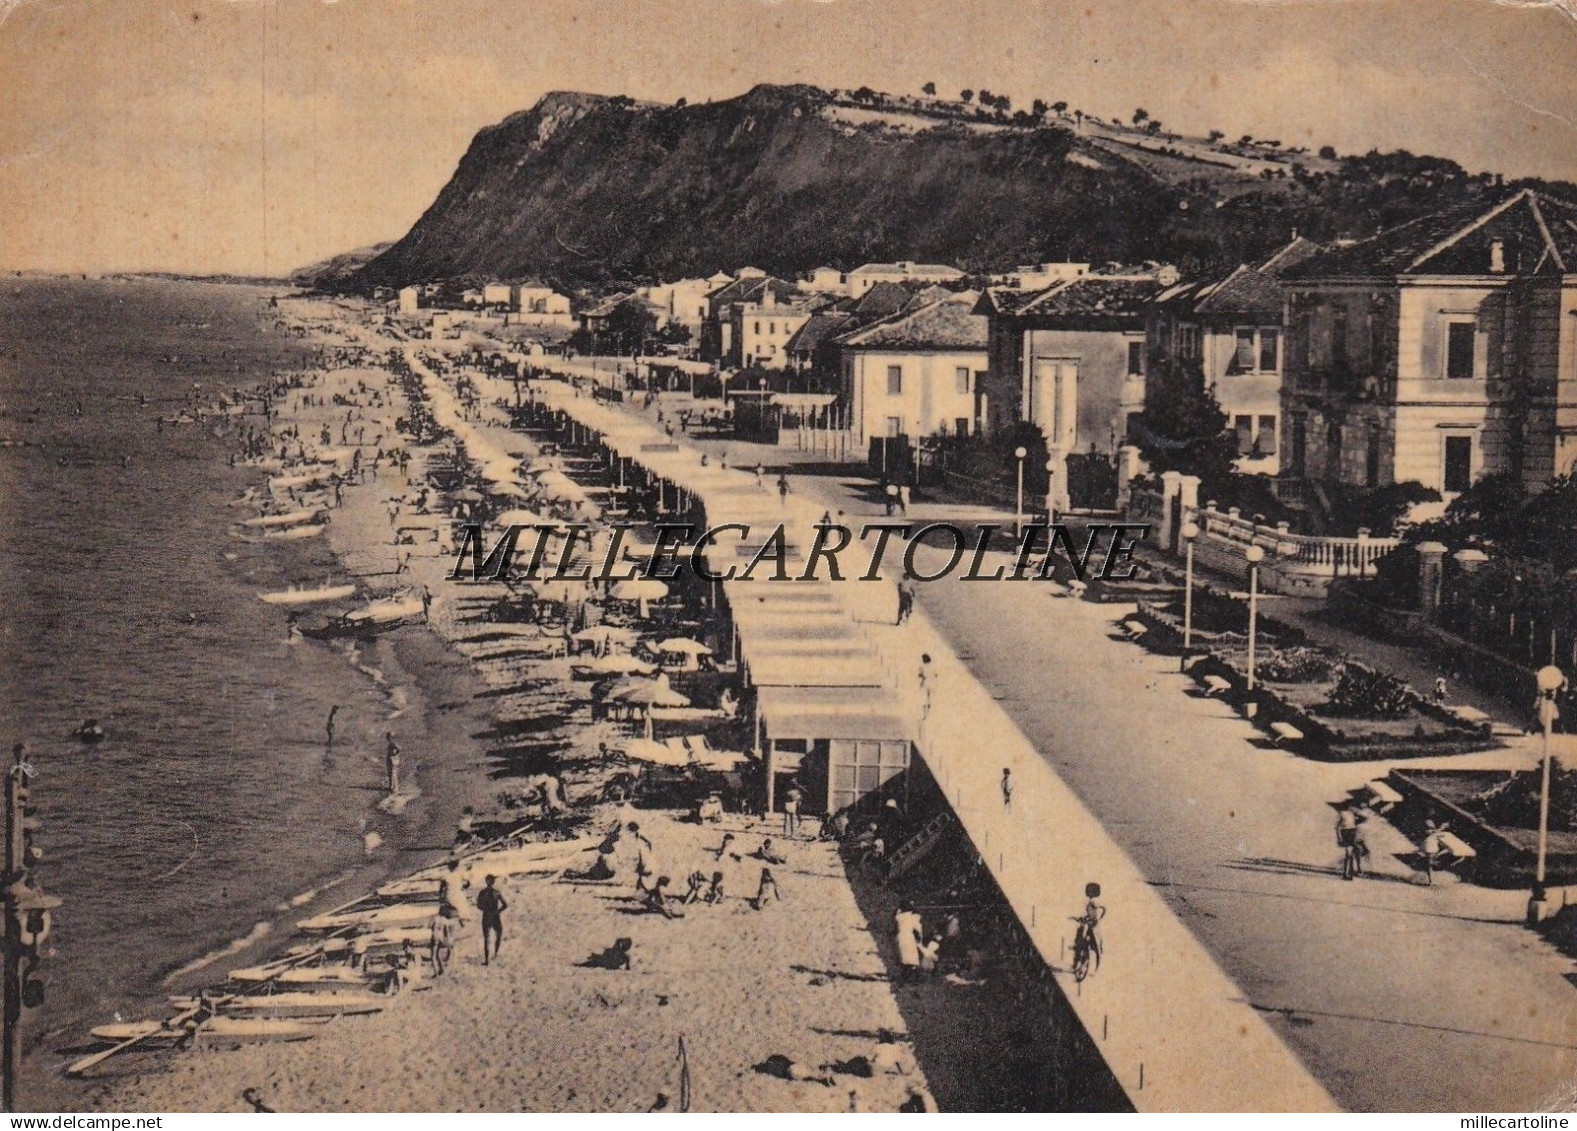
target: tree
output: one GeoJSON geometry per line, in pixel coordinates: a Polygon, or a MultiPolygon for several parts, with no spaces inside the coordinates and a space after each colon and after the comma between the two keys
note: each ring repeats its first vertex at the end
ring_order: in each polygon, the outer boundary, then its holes
{"type": "Polygon", "coordinates": [[[1145,128],[1149,134],[1156,135],[1160,133],[1162,129],[1162,122],[1158,120],[1152,119],[1147,123],[1145,128]]]}
{"type": "Polygon", "coordinates": [[[1253,136],[1249,134],[1244,134],[1239,140],[1238,144],[1246,146],[1250,144],[1254,141],[1253,136]]]}
{"type": "Polygon", "coordinates": [[[1152,365],[1147,375],[1145,406],[1134,435],[1144,458],[1154,471],[1174,470],[1199,477],[1208,490],[1219,493],[1219,487],[1230,479],[1237,454],[1236,438],[1227,430],[1228,420],[1213,391],[1206,387],[1200,365],[1169,360],[1152,365]]]}
{"type": "Polygon", "coordinates": [[[692,335],[690,329],[678,321],[671,321],[657,334],[657,340],[662,343],[673,345],[684,345],[690,342],[692,335]]]}
{"type": "Polygon", "coordinates": [[[1218,143],[1225,137],[1223,131],[1216,129],[1209,131],[1208,138],[1209,142],[1213,144],[1218,143]]]}
{"type": "Polygon", "coordinates": [[[1032,101],[1031,112],[1035,117],[1043,118],[1046,114],[1049,108],[1045,101],[1037,98],[1032,101]]]}
{"type": "Polygon", "coordinates": [[[1064,114],[1068,107],[1067,101],[1058,101],[1052,104],[1052,108],[1053,112],[1060,116],[1064,114]]]}
{"type": "Polygon", "coordinates": [[[997,97],[995,105],[998,110],[1005,113],[1011,110],[1011,100],[1009,96],[1003,95],[997,97]]]}
{"type": "Polygon", "coordinates": [[[987,107],[994,107],[996,99],[994,94],[988,90],[983,89],[979,91],[977,98],[980,104],[987,107]]]}
{"type": "Polygon", "coordinates": [[[1148,111],[1142,108],[1137,108],[1132,115],[1132,123],[1136,126],[1140,125],[1148,119],[1149,115],[1148,111]]]}
{"type": "Polygon", "coordinates": [[[1319,150],[1319,155],[1322,159],[1329,160],[1335,160],[1337,156],[1336,150],[1330,145],[1324,145],[1319,150]]]}
{"type": "Polygon", "coordinates": [[[925,95],[933,97],[936,95],[936,83],[928,81],[922,85],[922,91],[925,95]]]}
{"type": "Polygon", "coordinates": [[[676,108],[682,109],[688,105],[687,97],[679,97],[674,104],[676,108]]]}
{"type": "Polygon", "coordinates": [[[965,89],[960,92],[960,101],[967,104],[973,100],[975,92],[969,89],[965,89]]]}
{"type": "Polygon", "coordinates": [[[869,86],[862,86],[854,91],[852,95],[853,99],[862,103],[875,101],[876,97],[876,93],[869,86]]]}

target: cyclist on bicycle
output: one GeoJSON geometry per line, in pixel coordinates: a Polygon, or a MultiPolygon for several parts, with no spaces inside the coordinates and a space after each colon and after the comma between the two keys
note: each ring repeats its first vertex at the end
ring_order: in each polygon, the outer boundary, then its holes
{"type": "Polygon", "coordinates": [[[1101,961],[1103,946],[1099,930],[1099,925],[1107,913],[1107,909],[1098,901],[1102,891],[1100,884],[1095,882],[1086,883],[1085,892],[1087,900],[1083,915],[1078,918],[1079,931],[1093,958],[1095,968],[1099,967],[1101,961]]]}

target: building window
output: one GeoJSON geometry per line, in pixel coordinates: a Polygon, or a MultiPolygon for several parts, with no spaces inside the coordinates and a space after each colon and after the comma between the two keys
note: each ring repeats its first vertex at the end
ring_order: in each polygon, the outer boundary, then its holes
{"type": "Polygon", "coordinates": [[[1331,331],[1331,360],[1333,364],[1345,366],[1350,362],[1348,332],[1348,313],[1345,307],[1339,306],[1333,311],[1331,331]]]}
{"type": "Polygon", "coordinates": [[[761,321],[754,321],[754,333],[759,336],[762,332],[761,327],[761,321]]]}
{"type": "Polygon", "coordinates": [[[889,365],[887,369],[887,395],[892,396],[901,395],[903,391],[902,372],[902,367],[898,365],[889,365]]]}
{"type": "Polygon", "coordinates": [[[1259,415],[1258,420],[1258,425],[1254,443],[1255,450],[1258,455],[1266,457],[1275,456],[1277,452],[1276,437],[1276,425],[1277,419],[1275,415],[1259,415]]]}
{"type": "Polygon", "coordinates": [[[966,367],[957,367],[955,371],[955,392],[958,394],[967,395],[970,391],[970,370],[966,367]]]}
{"type": "Polygon", "coordinates": [[[1127,373],[1131,376],[1138,376],[1143,374],[1143,365],[1144,343],[1140,341],[1129,341],[1128,346],[1128,362],[1127,373]]]}
{"type": "Polygon", "coordinates": [[[955,418],[955,434],[960,437],[965,437],[969,435],[969,420],[966,418],[955,418]]]}
{"type": "Polygon", "coordinates": [[[1279,367],[1279,330],[1270,328],[1260,329],[1258,359],[1258,368],[1260,372],[1272,373],[1277,371],[1279,367]]]}
{"type": "Polygon", "coordinates": [[[1476,325],[1471,322],[1454,322],[1447,325],[1446,377],[1450,379],[1472,379],[1476,373],[1474,364],[1476,325]]]}
{"type": "Polygon", "coordinates": [[[1235,331],[1235,342],[1234,371],[1241,372],[1247,372],[1252,371],[1255,357],[1255,331],[1249,328],[1240,328],[1235,331]]]}
{"type": "Polygon", "coordinates": [[[1443,490],[1448,493],[1457,493],[1467,490],[1472,484],[1473,438],[1469,435],[1449,435],[1444,438],[1443,453],[1443,490]]]}
{"type": "Polygon", "coordinates": [[[1177,338],[1177,351],[1180,358],[1187,360],[1193,360],[1198,358],[1200,354],[1200,340],[1199,329],[1196,325],[1184,323],[1178,325],[1177,338]]]}
{"type": "Polygon", "coordinates": [[[1236,440],[1237,452],[1239,456],[1248,456],[1252,452],[1254,437],[1254,417],[1250,415],[1239,415],[1234,418],[1234,429],[1236,440]]]}
{"type": "Polygon", "coordinates": [[[900,417],[885,417],[886,429],[886,435],[890,438],[894,438],[898,436],[902,433],[902,421],[900,417]]]}

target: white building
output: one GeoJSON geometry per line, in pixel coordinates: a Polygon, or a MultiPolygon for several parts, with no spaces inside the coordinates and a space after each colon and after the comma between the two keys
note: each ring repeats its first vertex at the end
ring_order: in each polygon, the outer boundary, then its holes
{"type": "Polygon", "coordinates": [[[482,301],[484,305],[506,307],[512,306],[513,289],[509,284],[501,283],[489,283],[484,285],[482,293],[482,301]]]}
{"type": "Polygon", "coordinates": [[[1040,291],[1058,283],[1080,278],[1089,273],[1090,267],[1088,263],[1061,262],[1017,266],[1013,271],[992,276],[992,285],[1020,291],[1040,291]]]}
{"type": "Polygon", "coordinates": [[[799,289],[804,292],[837,295],[849,295],[849,276],[833,267],[823,266],[814,269],[806,274],[798,283],[799,289]]]}
{"type": "Polygon", "coordinates": [[[787,348],[788,341],[808,320],[813,312],[812,307],[795,302],[781,302],[771,288],[763,288],[761,301],[738,304],[733,311],[741,366],[758,365],[768,368],[786,368],[789,363],[787,348]]]}
{"type": "Polygon", "coordinates": [[[413,314],[418,312],[421,306],[422,293],[418,287],[408,286],[398,290],[398,309],[401,314],[413,314]]]}
{"type": "Polygon", "coordinates": [[[638,291],[660,312],[658,317],[659,329],[673,322],[690,329],[694,337],[698,338],[701,324],[705,321],[708,307],[707,296],[720,286],[732,280],[724,275],[722,283],[714,283],[712,278],[689,278],[655,285],[638,291]]]}
{"type": "Polygon", "coordinates": [[[916,281],[938,284],[952,282],[962,278],[964,274],[961,270],[947,265],[916,263],[908,260],[895,263],[867,263],[848,273],[847,280],[848,294],[856,298],[863,296],[870,288],[880,282],[902,283],[916,281]]]}
{"type": "Polygon", "coordinates": [[[966,293],[949,300],[938,301],[846,335],[841,340],[842,401],[847,407],[855,442],[861,446],[874,436],[968,435],[979,431],[981,410],[980,386],[987,369],[987,319],[972,312],[977,295],[966,293]]]}

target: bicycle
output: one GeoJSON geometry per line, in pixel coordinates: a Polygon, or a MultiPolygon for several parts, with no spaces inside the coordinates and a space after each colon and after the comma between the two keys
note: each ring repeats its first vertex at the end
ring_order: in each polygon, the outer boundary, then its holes
{"type": "MultiPolygon", "coordinates": [[[[1096,953],[1096,946],[1093,935],[1094,925],[1088,916],[1069,917],[1079,925],[1073,943],[1073,957],[1071,972],[1077,983],[1082,983],[1090,972],[1091,959],[1096,953]]],[[[1098,956],[1096,960],[1097,968],[1099,961],[1098,956]]]]}

